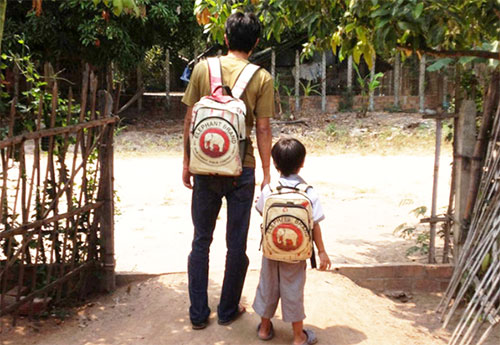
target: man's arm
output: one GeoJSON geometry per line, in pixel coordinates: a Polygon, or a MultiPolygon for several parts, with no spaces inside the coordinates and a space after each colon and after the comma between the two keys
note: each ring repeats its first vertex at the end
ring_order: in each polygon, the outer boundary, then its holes
{"type": "Polygon", "coordinates": [[[193,107],[189,106],[186,112],[184,121],[183,138],[183,148],[184,148],[182,177],[183,183],[187,188],[192,189],[192,185],[191,178],[192,174],[189,171],[190,150],[189,143],[189,134],[193,107]]]}
{"type": "Polygon", "coordinates": [[[257,145],[262,164],[263,174],[263,180],[261,184],[261,189],[266,185],[270,183],[270,159],[271,155],[272,135],[270,122],[270,118],[257,118],[256,123],[256,131],[257,145]]]}

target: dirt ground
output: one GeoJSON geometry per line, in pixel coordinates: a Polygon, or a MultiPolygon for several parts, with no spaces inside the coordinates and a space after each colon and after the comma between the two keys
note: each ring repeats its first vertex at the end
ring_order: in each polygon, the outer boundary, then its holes
{"type": "MultiPolygon", "coordinates": [[[[58,316],[34,322],[21,319],[17,327],[12,327],[4,318],[0,338],[3,344],[248,344],[261,344],[255,336],[258,317],[251,308],[257,283],[261,254],[258,249],[260,240],[258,213],[252,214],[247,253],[250,259],[250,269],[244,289],[242,302],[247,306],[247,314],[229,327],[216,325],[216,315],[212,313],[210,326],[204,331],[191,331],[187,310],[188,306],[186,268],[192,236],[192,226],[190,218],[190,191],[181,185],[181,122],[167,119],[127,119],[127,128],[118,134],[116,146],[115,185],[118,194],[115,243],[117,272],[163,273],[159,277],[120,288],[115,293],[97,298],[69,313],[64,319],[58,316]]],[[[406,252],[415,242],[392,234],[400,223],[417,223],[410,211],[420,206],[430,206],[434,156],[432,123],[423,122],[417,114],[375,114],[361,121],[350,115],[334,115],[292,126],[278,123],[273,126],[275,137],[283,133],[295,135],[305,142],[309,152],[301,175],[318,191],[326,216],[322,226],[325,245],[333,264],[356,264],[393,263],[426,260],[424,255],[406,256],[406,252]]],[[[451,330],[443,330],[434,310],[441,297],[437,295],[415,295],[407,304],[372,292],[335,273],[309,270],[305,301],[307,318],[304,324],[316,331],[320,344],[427,345],[447,344],[451,330]]],[[[224,266],[225,245],[224,240],[225,212],[223,207],[216,229],[210,257],[210,307],[216,310],[224,266]]],[[[451,157],[448,144],[441,157],[438,202],[440,213],[447,206],[451,157]]],[[[278,320],[275,324],[276,336],[269,344],[289,344],[292,340],[290,326],[278,320]]],[[[489,344],[498,344],[500,334],[489,344]]],[[[261,181],[261,172],[257,169],[257,181],[261,181]]]]}

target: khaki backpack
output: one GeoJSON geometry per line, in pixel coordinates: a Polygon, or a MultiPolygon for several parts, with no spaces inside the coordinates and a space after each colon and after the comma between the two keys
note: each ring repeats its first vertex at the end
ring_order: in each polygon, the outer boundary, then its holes
{"type": "Polygon", "coordinates": [[[300,183],[297,186],[291,187],[279,185],[275,188],[271,187],[271,193],[265,201],[263,210],[262,241],[263,255],[269,259],[293,263],[311,258],[312,266],[315,268],[313,240],[313,227],[314,225],[312,209],[312,204],[307,194],[307,190],[311,187],[306,184],[300,183]]]}
{"type": "Polygon", "coordinates": [[[190,162],[189,169],[192,174],[213,175],[240,176],[242,171],[242,162],[245,153],[246,133],[245,119],[246,115],[246,106],[240,98],[247,85],[255,73],[260,67],[250,63],[245,66],[238,77],[232,90],[222,84],[221,66],[219,58],[207,58],[210,76],[211,95],[202,97],[193,107],[193,112],[190,131],[190,162]],[[222,94],[224,89],[228,95],[222,94]]]}

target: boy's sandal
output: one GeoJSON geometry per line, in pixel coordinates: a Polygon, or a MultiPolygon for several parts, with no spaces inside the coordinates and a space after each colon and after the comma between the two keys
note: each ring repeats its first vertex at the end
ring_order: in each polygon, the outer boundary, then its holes
{"type": "Polygon", "coordinates": [[[274,331],[272,321],[270,324],[270,330],[268,335],[264,337],[260,336],[259,332],[261,327],[261,326],[260,322],[257,328],[257,337],[261,340],[266,341],[271,340],[274,336],[274,331]]]}
{"type": "Polygon", "coordinates": [[[316,344],[318,340],[313,330],[308,329],[304,329],[303,332],[304,332],[306,336],[306,340],[305,341],[302,345],[309,345],[316,344]]]}

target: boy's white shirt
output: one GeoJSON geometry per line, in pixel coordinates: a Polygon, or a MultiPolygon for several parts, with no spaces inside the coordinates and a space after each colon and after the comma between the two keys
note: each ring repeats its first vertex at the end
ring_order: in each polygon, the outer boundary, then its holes
{"type": "MultiPolygon", "coordinates": [[[[312,204],[313,217],[314,223],[318,223],[324,219],[325,217],[317,194],[313,188],[309,188],[307,191],[307,194],[312,204]]],[[[281,176],[279,180],[279,184],[289,187],[295,187],[298,183],[303,183],[307,184],[298,174],[293,174],[288,176],[281,176]]],[[[262,215],[263,210],[265,201],[270,195],[272,193],[270,185],[266,185],[263,189],[261,194],[257,201],[256,206],[256,210],[262,215]]]]}

